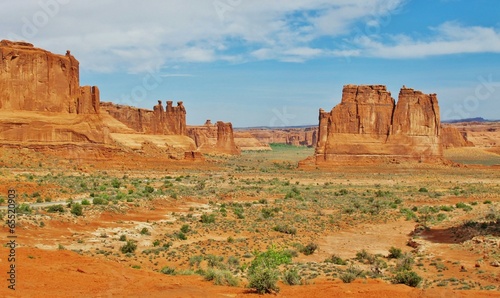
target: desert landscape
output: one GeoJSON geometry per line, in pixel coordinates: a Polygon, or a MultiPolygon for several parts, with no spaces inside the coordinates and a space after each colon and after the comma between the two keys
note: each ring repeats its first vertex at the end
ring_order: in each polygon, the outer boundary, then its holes
{"type": "Polygon", "coordinates": [[[99,87],[80,87],[78,61],[69,52],[63,57],[21,42],[0,41],[1,59],[0,138],[1,143],[0,210],[3,220],[2,232],[10,242],[0,248],[2,272],[11,272],[11,282],[0,290],[3,297],[75,296],[124,297],[249,297],[259,294],[286,297],[496,297],[500,295],[500,160],[498,122],[465,122],[441,124],[437,96],[402,87],[397,102],[384,85],[345,85],[340,103],[329,112],[320,109],[318,127],[233,129],[231,123],[207,121],[203,126],[188,126],[183,102],[160,102],[150,110],[100,101],[99,87]]]}

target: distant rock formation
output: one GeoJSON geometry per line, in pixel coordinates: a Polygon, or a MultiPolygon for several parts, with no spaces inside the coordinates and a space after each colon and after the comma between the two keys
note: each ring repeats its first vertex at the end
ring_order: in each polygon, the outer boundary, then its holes
{"type": "Polygon", "coordinates": [[[474,144],[470,141],[467,140],[466,133],[461,133],[456,127],[448,125],[443,125],[441,128],[441,141],[444,149],[452,148],[467,147],[474,147],[474,144]]]}
{"type": "Polygon", "coordinates": [[[203,126],[191,126],[187,128],[188,136],[194,140],[199,151],[205,153],[219,153],[235,155],[239,155],[241,152],[240,148],[236,144],[232,124],[219,121],[214,125],[211,122],[211,120],[207,120],[203,126]]]}
{"type": "Polygon", "coordinates": [[[245,129],[236,132],[236,137],[239,138],[241,134],[250,134],[262,143],[266,144],[270,144],[274,143],[291,145],[296,146],[303,146],[312,147],[316,146],[317,140],[317,127],[308,127],[306,128],[265,128],[259,129],[257,128],[245,129]]]}
{"type": "Polygon", "coordinates": [[[101,103],[101,108],[113,117],[134,130],[141,133],[157,135],[187,135],[186,126],[186,111],[182,101],[177,102],[177,106],[175,108],[172,101],[167,101],[166,109],[162,106],[162,101],[159,100],[157,105],[154,106],[153,110],[150,110],[116,104],[109,102],[105,102],[101,103]]]}
{"type": "Polygon", "coordinates": [[[440,137],[440,118],[438,102],[435,94],[427,95],[409,88],[403,87],[400,92],[397,105],[384,85],[346,85],[343,89],[342,100],[340,104],[333,108],[331,112],[320,110],[319,121],[318,143],[316,149],[316,164],[329,163],[347,164],[368,161],[383,161],[416,160],[422,161],[442,158],[442,147],[440,137]]]}

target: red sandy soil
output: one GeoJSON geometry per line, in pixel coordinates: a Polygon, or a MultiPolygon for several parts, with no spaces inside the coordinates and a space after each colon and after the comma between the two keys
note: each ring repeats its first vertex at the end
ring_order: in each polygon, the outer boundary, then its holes
{"type": "MultiPolygon", "coordinates": [[[[215,286],[199,277],[193,276],[169,276],[157,273],[133,269],[114,262],[79,255],[70,251],[48,251],[31,248],[19,248],[17,252],[17,282],[15,291],[9,290],[2,278],[4,285],[0,289],[0,295],[4,297],[177,297],[260,297],[249,289],[219,286],[215,286]]],[[[400,285],[391,285],[382,281],[372,280],[364,281],[360,280],[350,284],[344,284],[339,281],[334,282],[321,280],[316,280],[315,284],[303,286],[288,286],[280,284],[281,292],[276,295],[265,295],[261,297],[373,297],[379,298],[386,297],[500,297],[499,293],[482,291],[456,291],[436,289],[423,290],[400,285]]],[[[6,272],[6,261],[2,259],[1,272],[6,272]]],[[[7,255],[7,249],[3,247],[0,252],[2,256],[7,255]]]]}

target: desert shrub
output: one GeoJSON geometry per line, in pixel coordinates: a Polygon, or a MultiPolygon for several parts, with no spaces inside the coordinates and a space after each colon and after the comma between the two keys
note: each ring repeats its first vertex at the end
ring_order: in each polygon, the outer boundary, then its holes
{"type": "Polygon", "coordinates": [[[207,224],[210,223],[215,223],[215,215],[213,214],[207,215],[209,214],[203,214],[201,217],[200,221],[203,223],[207,224]]]}
{"type": "Polygon", "coordinates": [[[389,253],[388,258],[391,259],[398,259],[403,256],[402,250],[398,248],[392,247],[389,249],[389,253]]]}
{"type": "Polygon", "coordinates": [[[137,247],[136,243],[134,241],[130,240],[128,240],[126,244],[121,247],[121,252],[124,253],[134,253],[137,247]]]}
{"type": "Polygon", "coordinates": [[[182,226],[180,230],[182,233],[188,233],[191,229],[189,225],[186,224],[182,226]]]}
{"type": "Polygon", "coordinates": [[[455,207],[463,210],[466,211],[471,211],[472,209],[472,207],[462,202],[456,203],[455,207]]]}
{"type": "Polygon", "coordinates": [[[32,208],[27,204],[23,204],[25,203],[18,205],[16,208],[16,213],[21,214],[31,214],[32,210],[32,208]]]}
{"type": "Polygon", "coordinates": [[[65,212],[64,207],[63,205],[52,205],[47,208],[47,212],[51,213],[55,213],[57,212],[61,213],[65,212]]]}
{"type": "Polygon", "coordinates": [[[143,235],[151,235],[151,234],[147,228],[145,227],[141,229],[140,234],[143,235]]]}
{"type": "Polygon", "coordinates": [[[174,275],[176,274],[175,270],[176,272],[175,268],[169,267],[170,266],[166,266],[164,267],[159,271],[162,273],[168,275],[174,275]]]}
{"type": "Polygon", "coordinates": [[[293,268],[292,269],[286,270],[283,274],[283,282],[288,285],[298,285],[301,283],[301,279],[297,270],[298,269],[293,268]]]}
{"type": "Polygon", "coordinates": [[[318,245],[314,243],[309,243],[309,244],[305,246],[305,247],[301,249],[301,252],[305,255],[311,255],[315,252],[318,247],[318,245]]]}
{"type": "Polygon", "coordinates": [[[149,194],[154,192],[154,188],[148,185],[146,187],[145,185],[144,193],[149,193],[149,194]]]}
{"type": "Polygon", "coordinates": [[[190,266],[194,266],[199,267],[201,262],[203,261],[203,256],[201,255],[195,255],[197,256],[193,256],[189,258],[189,262],[190,266]]]}
{"type": "Polygon", "coordinates": [[[227,270],[209,269],[205,272],[204,276],[205,280],[209,281],[213,281],[215,285],[222,285],[235,287],[239,284],[239,280],[229,271],[227,270]]]}
{"type": "Polygon", "coordinates": [[[126,241],[126,235],[122,234],[119,239],[119,241],[126,241]]]}
{"type": "Polygon", "coordinates": [[[364,277],[364,272],[360,269],[356,267],[352,266],[351,265],[348,269],[341,274],[340,275],[340,279],[345,283],[350,283],[355,280],[355,279],[360,277],[364,277]]]}
{"type": "Polygon", "coordinates": [[[418,274],[413,271],[409,271],[405,270],[407,271],[402,271],[397,273],[394,277],[392,282],[395,284],[404,284],[411,287],[416,287],[421,283],[422,279],[418,274]]]}
{"type": "Polygon", "coordinates": [[[264,266],[256,267],[252,272],[248,274],[248,278],[249,282],[248,287],[256,290],[258,294],[271,293],[276,292],[277,294],[280,290],[276,283],[279,278],[279,272],[276,268],[272,268],[264,266]]]}
{"type": "Polygon", "coordinates": [[[405,271],[409,271],[411,270],[413,265],[415,262],[412,254],[411,253],[407,253],[407,254],[402,255],[398,260],[396,267],[396,271],[400,272],[405,271]]]}
{"type": "Polygon", "coordinates": [[[428,191],[428,189],[424,187],[421,187],[418,191],[422,193],[427,193],[428,191]]]}
{"type": "Polygon", "coordinates": [[[120,188],[121,184],[121,182],[116,178],[114,178],[111,183],[114,188],[120,188]]]}
{"type": "Polygon", "coordinates": [[[176,232],[176,237],[181,240],[187,240],[187,236],[182,232],[178,232],[177,234],[176,232]]]}
{"type": "Polygon", "coordinates": [[[264,208],[261,211],[262,217],[265,219],[267,219],[274,216],[274,213],[272,209],[264,208]]]}
{"type": "Polygon", "coordinates": [[[94,199],[93,197],[93,204],[96,205],[107,205],[108,201],[103,198],[99,197],[95,197],[94,199]]]}
{"type": "Polygon", "coordinates": [[[372,264],[375,262],[376,258],[373,254],[369,253],[364,249],[356,253],[356,259],[361,262],[365,262],[365,261],[370,264],[372,264]]]}
{"type": "Polygon", "coordinates": [[[89,200],[85,199],[83,199],[81,204],[86,206],[90,205],[90,204],[89,200]]]}
{"type": "Polygon", "coordinates": [[[81,204],[77,203],[73,205],[71,209],[71,213],[77,216],[82,216],[83,214],[83,208],[81,204]]]}
{"type": "Polygon", "coordinates": [[[279,278],[279,272],[277,267],[282,264],[287,264],[291,263],[292,256],[289,252],[282,250],[278,250],[273,246],[264,252],[254,252],[255,257],[248,269],[248,273],[249,287],[254,289],[261,294],[266,293],[279,292],[279,288],[276,284],[279,278]]]}
{"type": "Polygon", "coordinates": [[[297,230],[295,227],[287,225],[281,224],[279,224],[272,229],[274,230],[283,233],[292,235],[296,235],[297,230]]]}
{"type": "Polygon", "coordinates": [[[334,254],[329,258],[325,260],[325,262],[332,263],[338,265],[345,265],[347,264],[345,260],[344,260],[340,257],[334,254]]]}
{"type": "Polygon", "coordinates": [[[225,267],[223,263],[224,257],[222,256],[209,255],[205,256],[205,260],[207,260],[207,263],[210,268],[216,268],[225,269],[225,267]]]}

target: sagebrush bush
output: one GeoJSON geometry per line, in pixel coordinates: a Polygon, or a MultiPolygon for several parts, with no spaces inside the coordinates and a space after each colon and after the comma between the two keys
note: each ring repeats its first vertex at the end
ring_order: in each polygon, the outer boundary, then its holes
{"type": "Polygon", "coordinates": [[[124,253],[132,253],[136,251],[137,246],[135,242],[131,240],[128,240],[126,244],[121,247],[121,252],[124,253]]]}
{"type": "Polygon", "coordinates": [[[394,284],[404,284],[411,287],[416,287],[421,283],[422,279],[418,274],[413,271],[400,271],[394,276],[393,281],[394,284]]]}
{"type": "Polygon", "coordinates": [[[205,280],[209,281],[213,281],[215,285],[222,285],[236,287],[239,283],[239,282],[238,278],[233,275],[230,271],[226,270],[213,269],[209,269],[205,272],[204,276],[205,280]]]}
{"type": "Polygon", "coordinates": [[[301,279],[297,270],[298,269],[293,268],[292,269],[286,270],[283,274],[283,281],[285,284],[292,285],[297,285],[301,284],[301,279]]]}

